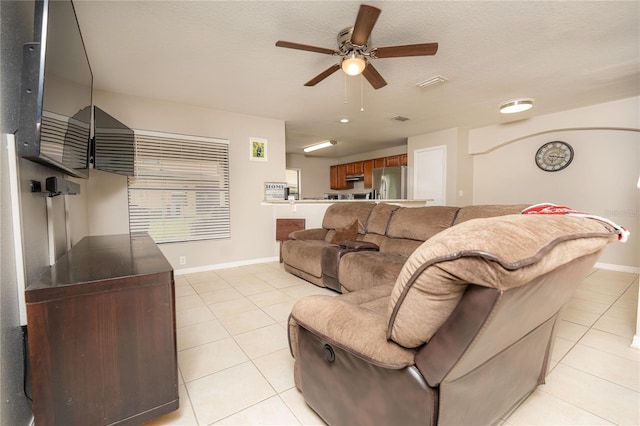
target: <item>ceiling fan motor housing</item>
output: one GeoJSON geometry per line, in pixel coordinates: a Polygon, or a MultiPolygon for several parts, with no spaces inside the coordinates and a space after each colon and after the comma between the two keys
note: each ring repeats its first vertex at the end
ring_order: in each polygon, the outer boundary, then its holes
{"type": "Polygon", "coordinates": [[[353,27],[349,27],[342,30],[338,33],[337,40],[340,52],[344,55],[347,55],[352,52],[355,51],[363,55],[368,48],[371,41],[371,37],[370,36],[367,42],[364,46],[359,46],[352,44],[351,39],[353,31],[353,27]]]}

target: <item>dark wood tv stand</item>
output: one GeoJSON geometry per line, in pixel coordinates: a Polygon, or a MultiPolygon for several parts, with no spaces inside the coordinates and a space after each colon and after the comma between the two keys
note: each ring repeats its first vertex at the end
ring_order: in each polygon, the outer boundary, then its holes
{"type": "Polygon", "coordinates": [[[148,234],[85,237],[55,263],[38,282],[30,283],[26,289],[28,346],[31,371],[34,418],[36,426],[57,425],[133,425],[142,423],[179,408],[175,321],[175,301],[173,269],[148,234]]]}

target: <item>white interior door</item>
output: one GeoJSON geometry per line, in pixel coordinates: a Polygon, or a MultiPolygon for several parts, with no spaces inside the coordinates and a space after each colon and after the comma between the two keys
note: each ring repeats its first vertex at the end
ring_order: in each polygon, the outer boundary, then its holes
{"type": "Polygon", "coordinates": [[[414,199],[434,199],[428,203],[428,205],[446,205],[446,145],[436,147],[419,149],[414,151],[414,199]]]}

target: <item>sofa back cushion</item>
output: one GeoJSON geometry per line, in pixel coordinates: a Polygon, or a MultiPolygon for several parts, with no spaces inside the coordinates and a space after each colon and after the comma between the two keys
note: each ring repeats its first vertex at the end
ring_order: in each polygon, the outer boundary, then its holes
{"type": "Polygon", "coordinates": [[[425,241],[440,232],[452,226],[458,207],[438,206],[426,206],[424,207],[410,207],[398,209],[391,218],[386,235],[392,238],[402,238],[420,241],[425,241]]]}
{"type": "Polygon", "coordinates": [[[400,208],[400,206],[383,203],[379,203],[373,207],[366,226],[366,233],[368,234],[385,235],[388,227],[391,216],[400,208]]]}
{"type": "Polygon", "coordinates": [[[368,202],[347,202],[345,203],[335,203],[329,206],[325,212],[323,219],[322,226],[325,229],[329,230],[341,228],[345,228],[351,225],[354,221],[358,221],[358,233],[364,234],[365,230],[365,226],[368,220],[371,211],[375,204],[368,202]]]}
{"type": "Polygon", "coordinates": [[[462,207],[457,213],[454,223],[456,225],[467,221],[471,219],[483,218],[507,215],[512,214],[518,214],[531,205],[521,204],[517,204],[513,205],[474,205],[462,207]]]}
{"type": "Polygon", "coordinates": [[[581,217],[541,215],[509,215],[496,217],[469,220],[442,232],[428,240],[411,255],[400,272],[389,301],[387,338],[405,347],[414,348],[426,343],[454,309],[469,283],[495,288],[502,291],[521,286],[548,272],[579,257],[602,250],[607,243],[618,239],[614,227],[598,220],[581,217]]]}

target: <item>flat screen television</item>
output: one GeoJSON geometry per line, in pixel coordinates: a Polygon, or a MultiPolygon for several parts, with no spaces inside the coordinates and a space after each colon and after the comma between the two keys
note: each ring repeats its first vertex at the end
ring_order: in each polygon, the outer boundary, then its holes
{"type": "Polygon", "coordinates": [[[75,177],[88,178],[93,76],[73,4],[70,0],[59,1],[35,0],[33,41],[24,45],[23,54],[19,127],[16,134],[17,152],[22,157],[48,166],[75,177]]]}
{"type": "Polygon", "coordinates": [[[95,169],[127,176],[134,176],[134,160],[135,154],[134,135],[134,131],[118,120],[98,107],[94,105],[94,137],[91,156],[92,156],[95,169]]]}

